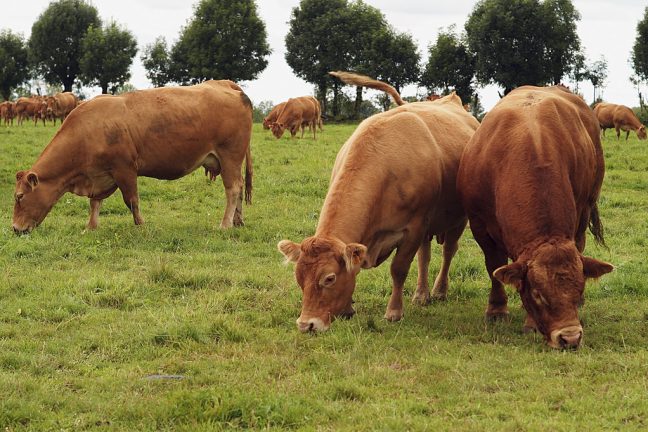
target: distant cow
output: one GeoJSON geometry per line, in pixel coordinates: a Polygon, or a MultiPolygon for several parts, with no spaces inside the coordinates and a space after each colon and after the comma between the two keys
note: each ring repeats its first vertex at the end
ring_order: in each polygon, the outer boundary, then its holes
{"type": "Polygon", "coordinates": [[[196,86],[160,88],[133,92],[118,96],[95,98],[72,111],[58,132],[30,169],[16,173],[15,202],[12,227],[18,233],[29,231],[40,224],[54,205],[66,191],[89,197],[91,210],[88,227],[92,229],[97,227],[101,202],[119,188],[125,203],[132,213],[136,225],[143,223],[139,208],[137,177],[143,176],[169,180],[183,177],[202,165],[211,176],[222,175],[227,203],[221,225],[222,229],[243,224],[242,211],[242,186],[241,165],[246,159],[245,196],[247,203],[251,202],[252,186],[252,166],[250,148],[252,109],[249,99],[235,83],[225,80],[205,82],[196,86]]]}
{"type": "Polygon", "coordinates": [[[598,214],[597,203],[604,174],[604,162],[597,121],[588,105],[579,97],[560,87],[545,88],[524,86],[509,93],[490,111],[464,151],[457,179],[457,187],[467,214],[473,235],[483,251],[492,285],[486,315],[493,319],[508,315],[507,298],[502,283],[514,285],[518,291],[528,315],[524,328],[538,330],[552,347],[577,347],[582,339],[583,331],[576,308],[582,301],[586,278],[599,278],[613,269],[612,265],[584,256],[585,232],[588,225],[598,242],[603,242],[602,226],[598,214]],[[509,258],[514,262],[507,264],[509,258]]]}
{"type": "Polygon", "coordinates": [[[629,107],[622,105],[607,103],[599,103],[594,106],[594,111],[598,119],[603,136],[605,136],[605,130],[609,128],[615,128],[618,140],[620,137],[620,130],[626,131],[626,141],[628,140],[629,132],[634,130],[640,140],[644,140],[647,136],[645,127],[629,107]]]}
{"type": "Polygon", "coordinates": [[[277,105],[273,107],[271,111],[268,114],[263,120],[263,129],[268,130],[269,130],[271,126],[276,120],[286,104],[286,102],[282,102],[277,105]]]}
{"type": "MultiPolygon", "coordinates": [[[[286,240],[279,242],[278,247],[287,260],[296,263],[295,277],[303,292],[302,310],[296,325],[300,331],[326,331],[335,316],[353,316],[352,299],[357,275],[361,268],[372,268],[381,264],[396,250],[391,266],[392,293],[385,315],[389,321],[399,321],[403,315],[403,286],[414,255],[419,252],[419,277],[414,302],[427,305],[431,298],[444,299],[447,293],[449,266],[466,223],[465,215],[455,191],[455,182],[461,151],[479,125],[476,119],[464,111],[459,96],[452,94],[434,102],[411,103],[371,117],[362,122],[338,153],[331,177],[331,181],[315,234],[299,243],[286,240]],[[428,285],[428,268],[430,257],[430,241],[434,235],[443,246],[443,262],[431,294],[428,285]]],[[[370,78],[344,72],[335,74],[348,83],[374,88],[388,92],[400,106],[404,103],[393,87],[370,78]]]]}
{"type": "Polygon", "coordinates": [[[40,96],[33,96],[31,97],[21,97],[16,100],[14,107],[15,114],[17,118],[18,125],[22,125],[25,119],[29,118],[33,119],[35,126],[39,119],[42,119],[44,98],[40,96]]]}
{"type": "Polygon", "coordinates": [[[61,92],[63,93],[58,93],[53,96],[53,103],[50,104],[51,113],[54,117],[59,118],[62,123],[69,114],[78,104],[78,98],[73,93],[69,92],[61,92]]]}
{"type": "Polygon", "coordinates": [[[303,137],[306,124],[313,130],[313,136],[316,140],[316,130],[318,126],[321,128],[321,112],[319,102],[311,96],[302,96],[304,97],[293,98],[289,99],[283,109],[278,115],[277,119],[271,126],[272,133],[278,139],[282,137],[286,129],[290,131],[292,137],[294,138],[298,130],[301,128],[303,137]]]}
{"type": "Polygon", "coordinates": [[[0,104],[0,119],[2,119],[5,126],[8,126],[10,123],[13,127],[13,120],[15,116],[14,111],[14,103],[10,101],[5,101],[0,104]]]}

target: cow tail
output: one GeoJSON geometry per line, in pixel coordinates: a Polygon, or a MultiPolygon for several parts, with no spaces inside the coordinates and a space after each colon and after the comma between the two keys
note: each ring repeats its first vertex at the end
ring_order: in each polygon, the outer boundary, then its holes
{"type": "Polygon", "coordinates": [[[607,247],[604,240],[604,231],[602,223],[600,219],[597,203],[594,203],[591,208],[590,215],[589,228],[594,237],[595,241],[602,246],[607,247]]]}
{"type": "Polygon", "coordinates": [[[390,95],[396,104],[400,106],[405,104],[400,95],[393,86],[381,81],[379,81],[363,75],[341,71],[331,72],[329,74],[339,79],[345,83],[351,85],[355,85],[361,87],[371,88],[382,91],[390,95]]]}
{"type": "Polygon", "coordinates": [[[245,159],[246,159],[245,174],[245,200],[247,204],[252,204],[252,199],[253,183],[252,185],[253,173],[252,161],[251,150],[251,142],[247,149],[245,159]]]}

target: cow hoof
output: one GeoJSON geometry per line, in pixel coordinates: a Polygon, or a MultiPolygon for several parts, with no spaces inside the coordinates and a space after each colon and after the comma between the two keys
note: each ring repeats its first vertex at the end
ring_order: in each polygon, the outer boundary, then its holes
{"type": "Polygon", "coordinates": [[[403,315],[403,314],[402,310],[394,310],[388,309],[384,317],[387,321],[394,322],[400,321],[402,319],[403,315]]]}
{"type": "Polygon", "coordinates": [[[523,332],[524,334],[528,334],[536,332],[538,330],[534,327],[525,325],[524,327],[523,325],[523,332]]]}
{"type": "Polygon", "coordinates": [[[431,297],[433,301],[443,301],[447,300],[447,292],[440,292],[433,290],[431,294],[431,297]]]}
{"type": "Polygon", "coordinates": [[[431,298],[429,293],[430,292],[422,294],[424,293],[419,294],[420,293],[416,292],[412,299],[412,303],[421,306],[426,306],[430,304],[431,302],[431,298]]]}

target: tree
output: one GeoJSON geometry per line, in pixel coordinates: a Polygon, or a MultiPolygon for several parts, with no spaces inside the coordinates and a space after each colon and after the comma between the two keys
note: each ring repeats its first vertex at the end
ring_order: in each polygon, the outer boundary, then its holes
{"type": "Polygon", "coordinates": [[[317,96],[321,103],[323,112],[327,112],[326,96],[329,88],[333,89],[334,96],[333,115],[337,116],[339,112],[339,107],[337,103],[339,91],[342,85],[338,80],[329,76],[327,72],[337,70],[349,70],[352,64],[353,40],[353,29],[351,25],[352,17],[347,0],[301,0],[299,5],[292,10],[288,33],[285,39],[286,47],[285,57],[288,64],[296,75],[306,81],[315,85],[317,89],[317,96]]]}
{"type": "Polygon", "coordinates": [[[268,44],[265,24],[258,15],[255,0],[201,0],[195,8],[193,17],[187,26],[182,29],[179,39],[172,49],[171,56],[172,63],[171,70],[172,80],[181,83],[198,83],[209,79],[254,80],[268,65],[267,57],[271,51],[268,44]]]}
{"type": "Polygon", "coordinates": [[[49,84],[62,83],[65,91],[71,91],[80,71],[81,41],[90,27],[98,28],[102,25],[96,8],[83,0],[59,0],[50,4],[33,25],[29,45],[31,59],[37,70],[49,84]]]}
{"type": "Polygon", "coordinates": [[[572,68],[578,54],[580,54],[580,40],[577,33],[576,23],[580,18],[580,14],[575,8],[570,0],[545,0],[542,5],[546,16],[547,24],[545,36],[549,42],[546,47],[546,51],[545,64],[552,83],[557,84],[561,83],[562,77],[568,74],[572,68]]]}
{"type": "Polygon", "coordinates": [[[631,55],[631,63],[638,78],[642,81],[648,81],[648,6],[644,12],[644,17],[637,25],[637,34],[631,55]]]}
{"type": "Polygon", "coordinates": [[[429,47],[429,59],[421,78],[421,84],[433,92],[439,91],[444,94],[449,94],[452,88],[456,92],[465,104],[472,100],[475,94],[473,83],[475,72],[475,56],[469,52],[467,47],[454,32],[454,25],[446,31],[440,31],[435,44],[429,47]]]}
{"type": "Polygon", "coordinates": [[[9,30],[4,30],[0,32],[0,95],[5,100],[9,100],[12,92],[16,88],[27,80],[29,76],[28,63],[28,53],[25,41],[21,35],[14,34],[9,30]]]}
{"type": "Polygon", "coordinates": [[[588,73],[586,63],[586,58],[584,52],[579,52],[575,54],[570,75],[571,80],[575,85],[575,93],[579,93],[579,83],[588,79],[588,73]]]}
{"type": "Polygon", "coordinates": [[[171,81],[170,70],[171,72],[171,62],[169,52],[165,38],[160,36],[153,43],[146,46],[141,57],[142,62],[145,69],[147,78],[150,80],[155,87],[162,87],[171,81]]]}
{"type": "Polygon", "coordinates": [[[564,75],[569,72],[574,56],[580,48],[580,42],[575,31],[575,22],[580,17],[569,0],[546,0],[542,3],[538,0],[482,0],[476,4],[465,26],[469,50],[476,54],[476,75],[478,82],[484,85],[494,83],[504,87],[506,94],[516,87],[524,84],[541,85],[551,82],[559,82],[564,75]]]}
{"type": "MultiPolygon", "coordinates": [[[[375,77],[390,84],[400,93],[403,87],[409,84],[419,81],[420,77],[420,55],[412,36],[406,33],[399,33],[392,28],[388,27],[377,34],[371,51],[375,59],[375,77]]],[[[389,108],[389,104],[384,103],[383,107],[385,110],[389,108]]]]}
{"type": "Polygon", "coordinates": [[[598,87],[605,87],[605,81],[607,78],[607,62],[604,56],[601,56],[599,60],[592,63],[588,68],[588,74],[587,72],[588,80],[592,83],[594,90],[593,89],[594,95],[593,104],[597,101],[596,91],[598,87]]]}
{"type": "Polygon", "coordinates": [[[90,26],[82,42],[82,57],[80,61],[80,72],[81,81],[88,85],[97,85],[101,87],[103,94],[107,94],[110,86],[110,93],[115,94],[116,90],[131,78],[130,68],[137,51],[137,41],[131,32],[124,28],[120,28],[114,20],[104,28],[90,26]]]}

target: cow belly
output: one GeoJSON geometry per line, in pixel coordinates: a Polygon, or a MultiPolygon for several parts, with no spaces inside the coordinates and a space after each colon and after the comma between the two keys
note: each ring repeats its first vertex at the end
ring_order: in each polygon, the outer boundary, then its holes
{"type": "Polygon", "coordinates": [[[174,180],[186,176],[203,165],[215,177],[220,171],[220,164],[217,157],[213,153],[209,153],[196,158],[188,158],[186,157],[172,161],[158,161],[153,164],[148,164],[138,170],[138,175],[165,180],[174,180]]]}

